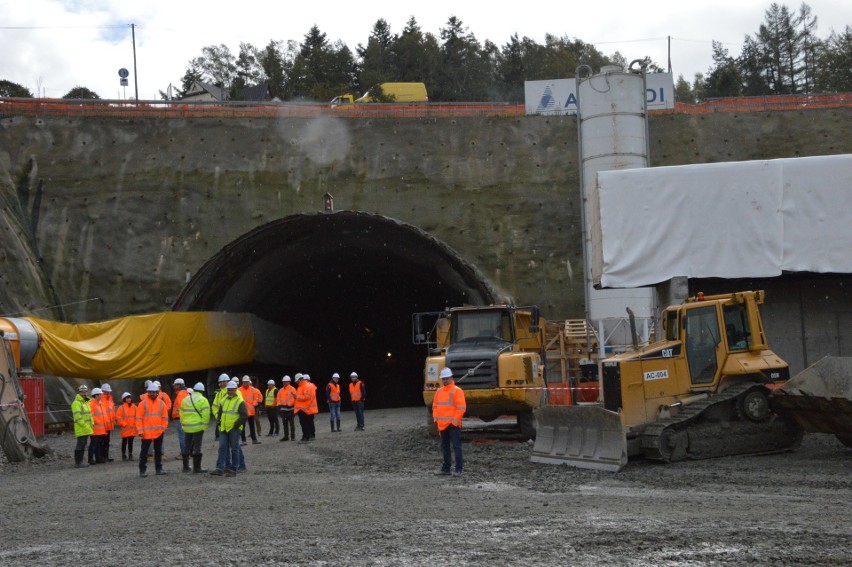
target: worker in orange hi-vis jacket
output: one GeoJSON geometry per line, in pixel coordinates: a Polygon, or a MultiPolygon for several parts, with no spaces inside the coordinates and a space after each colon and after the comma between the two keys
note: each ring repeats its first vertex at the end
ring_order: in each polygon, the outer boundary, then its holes
{"type": "Polygon", "coordinates": [[[100,449],[100,456],[103,461],[107,462],[111,462],[115,459],[109,457],[109,453],[111,438],[111,434],[115,427],[115,405],[110,384],[104,383],[101,387],[102,393],[100,401],[105,417],[105,427],[106,433],[102,441],[100,449]]]}
{"type": "MultiPolygon", "coordinates": [[[[241,380],[241,384],[238,391],[246,405],[248,416],[249,434],[254,445],[262,443],[257,439],[255,418],[256,410],[256,406],[262,401],[262,397],[257,389],[253,387],[251,379],[248,375],[244,375],[241,380]]],[[[246,443],[246,436],[244,428],[241,434],[242,443],[246,443]]]]}
{"type": "MultiPolygon", "coordinates": [[[[282,380],[282,386],[279,390],[276,396],[276,404],[281,416],[283,435],[280,441],[287,441],[291,440],[295,441],[295,426],[294,413],[296,390],[291,384],[291,379],[289,375],[285,375],[282,380]]],[[[297,377],[301,376],[297,374],[297,377]]]]}
{"type": "Polygon", "coordinates": [[[462,424],[462,418],[466,410],[466,403],[463,390],[455,385],[451,369],[445,367],[441,372],[442,387],[437,390],[433,399],[432,409],[433,419],[439,431],[443,456],[443,464],[441,469],[436,475],[451,475],[451,445],[455,456],[455,470],[453,474],[457,476],[462,474],[464,463],[460,435],[462,424]]]}
{"type": "Polygon", "coordinates": [[[175,424],[179,445],[179,452],[175,459],[181,460],[184,452],[185,442],[185,435],[180,418],[180,409],[184,398],[191,393],[186,387],[185,382],[183,378],[176,378],[173,383],[175,395],[170,411],[171,419],[175,424]]]}
{"type": "Polygon", "coordinates": [[[137,435],[136,424],[136,412],[137,406],[132,400],[132,396],[127,392],[122,393],[122,403],[116,408],[115,412],[116,422],[121,431],[121,438],[122,442],[121,447],[122,461],[133,460],[133,448],[134,440],[137,435]]]}
{"type": "Polygon", "coordinates": [[[147,456],[152,444],[154,449],[154,460],[156,475],[163,475],[167,473],[162,466],[162,450],[164,434],[168,426],[169,410],[166,403],[160,395],[159,387],[156,382],[152,382],[147,389],[147,396],[143,398],[137,406],[136,421],[137,432],[142,438],[139,463],[139,477],[147,477],[147,456]]]}

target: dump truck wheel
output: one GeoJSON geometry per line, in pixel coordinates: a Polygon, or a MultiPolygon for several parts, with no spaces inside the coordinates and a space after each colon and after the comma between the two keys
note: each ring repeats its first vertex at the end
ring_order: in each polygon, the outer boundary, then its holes
{"type": "Polygon", "coordinates": [[[536,422],[532,411],[525,411],[519,413],[517,417],[518,426],[521,433],[525,438],[532,439],[536,439],[536,422]]]}
{"type": "Polygon", "coordinates": [[[745,419],[755,422],[761,422],[768,418],[770,414],[770,407],[768,397],[763,390],[758,389],[749,391],[738,400],[737,407],[739,415],[745,419]]]}

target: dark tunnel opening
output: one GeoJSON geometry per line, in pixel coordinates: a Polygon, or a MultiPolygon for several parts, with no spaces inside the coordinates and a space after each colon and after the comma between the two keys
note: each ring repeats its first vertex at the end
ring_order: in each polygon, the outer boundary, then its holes
{"type": "Polygon", "coordinates": [[[422,406],[422,372],[426,348],[411,342],[411,313],[465,304],[481,305],[500,301],[501,296],[480,273],[445,244],[416,227],[374,214],[344,211],[340,212],[293,215],[258,228],[227,245],[195,274],[174,305],[175,310],[249,312],[271,324],[268,331],[258,332],[257,361],[242,367],[215,369],[198,376],[211,384],[219,373],[256,375],[261,391],[270,377],[279,385],[284,374],[307,371],[318,388],[319,405],[324,406],[324,389],[334,371],[339,373],[346,392],[351,371],[357,372],[367,387],[368,408],[422,406]]]}

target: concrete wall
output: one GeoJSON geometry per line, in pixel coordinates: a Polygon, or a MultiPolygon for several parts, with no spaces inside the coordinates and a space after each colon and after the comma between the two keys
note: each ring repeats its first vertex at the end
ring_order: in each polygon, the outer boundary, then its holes
{"type": "MultiPolygon", "coordinates": [[[[323,193],[333,193],[335,208],[372,212],[408,222],[446,242],[519,303],[538,303],[547,317],[583,316],[582,256],[576,121],[573,117],[402,119],[291,118],[283,119],[128,119],[14,116],[0,118],[0,279],[0,312],[87,321],[167,309],[194,272],[222,247],[257,226],[296,213],[322,209],[323,193]],[[64,308],[36,312],[32,310],[59,304],[64,308]]],[[[652,165],[666,165],[846,153],[852,153],[852,140],[847,131],[852,109],[654,116],[650,123],[652,165]]]]}

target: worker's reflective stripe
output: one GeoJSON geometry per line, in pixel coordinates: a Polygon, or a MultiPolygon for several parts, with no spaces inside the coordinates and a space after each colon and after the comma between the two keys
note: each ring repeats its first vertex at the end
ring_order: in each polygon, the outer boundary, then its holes
{"type": "Polygon", "coordinates": [[[143,399],[139,404],[142,408],[142,416],[137,406],[137,434],[141,434],[145,438],[145,432],[164,432],[165,428],[163,421],[163,411],[166,406],[164,400],[159,396],[156,401],[158,409],[155,411],[150,408],[150,396],[147,399],[143,399]]]}

